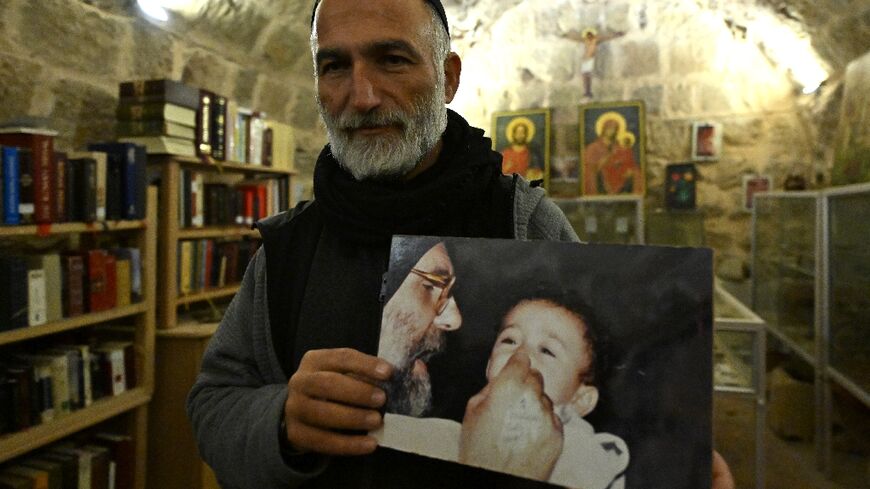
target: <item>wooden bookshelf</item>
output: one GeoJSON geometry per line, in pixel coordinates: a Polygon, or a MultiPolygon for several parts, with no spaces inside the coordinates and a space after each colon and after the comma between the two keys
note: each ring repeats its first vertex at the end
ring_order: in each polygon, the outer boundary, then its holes
{"type": "Polygon", "coordinates": [[[146,405],[150,400],[151,396],[144,387],[139,387],[115,396],[99,399],[90,406],[67,414],[52,421],[34,426],[24,431],[6,435],[0,437],[0,462],[3,462],[46,445],[82,430],[98,424],[120,414],[146,405]]]}
{"type": "Polygon", "coordinates": [[[110,310],[95,313],[91,313],[64,319],[60,321],[0,333],[0,345],[8,344],[42,337],[81,328],[108,321],[136,315],[146,312],[148,306],[143,302],[115,308],[110,310]]]}
{"type": "Polygon", "coordinates": [[[132,323],[136,374],[138,386],[120,395],[98,400],[88,407],[62,416],[50,422],[34,426],[24,431],[0,436],[0,463],[121,415],[129,415],[123,418],[127,434],[133,437],[136,461],[135,489],[145,489],[148,405],[154,390],[154,368],[156,301],[157,226],[158,220],[157,187],[148,187],[145,220],[90,223],[63,223],[47,225],[0,226],[0,238],[7,242],[18,240],[31,241],[49,236],[122,233],[130,245],[140,249],[142,297],[139,302],[104,311],[67,318],[47,324],[8,331],[0,334],[0,345],[7,351],[15,348],[16,343],[36,339],[47,339],[56,334],[98,325],[122,318],[130,318],[132,323]]]}
{"type": "Polygon", "coordinates": [[[242,177],[261,177],[265,179],[277,179],[285,186],[289,202],[293,202],[291,181],[296,172],[278,168],[230,162],[205,162],[199,158],[165,155],[149,155],[149,166],[158,168],[160,176],[160,199],[158,249],[158,274],[161,286],[158,291],[157,304],[157,328],[170,330],[178,325],[178,307],[206,301],[231,298],[239,289],[239,284],[231,284],[225,287],[199,290],[182,296],[178,281],[178,241],[205,239],[239,240],[260,237],[259,232],[240,225],[210,226],[198,228],[183,228],[179,226],[179,190],[182,183],[182,170],[192,170],[205,173],[231,175],[238,175],[242,177]]]}

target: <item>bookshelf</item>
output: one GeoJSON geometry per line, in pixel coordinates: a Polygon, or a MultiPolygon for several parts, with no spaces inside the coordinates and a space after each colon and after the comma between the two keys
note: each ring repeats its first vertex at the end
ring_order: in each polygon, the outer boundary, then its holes
{"type": "Polygon", "coordinates": [[[72,317],[46,324],[9,331],[0,334],[0,346],[7,349],[26,341],[45,339],[57,334],[95,326],[121,318],[132,318],[134,330],[133,337],[137,378],[137,387],[117,395],[99,399],[89,406],[58,417],[51,421],[33,426],[25,430],[0,436],[0,463],[4,462],[101,423],[116,418],[125,425],[126,433],[133,437],[136,463],[135,489],[144,489],[146,480],[147,430],[148,406],[154,391],[155,311],[157,232],[157,187],[148,187],[146,217],[139,221],[123,221],[99,223],[68,223],[32,226],[0,226],[0,241],[6,243],[18,240],[33,241],[49,236],[62,237],[74,237],[85,234],[104,235],[126,234],[133,245],[141,250],[142,301],[108,310],[72,317]],[[128,413],[124,419],[119,418],[128,413]]]}
{"type": "Polygon", "coordinates": [[[229,284],[221,287],[196,290],[183,295],[177,279],[179,273],[178,256],[179,241],[191,240],[216,239],[231,241],[239,241],[245,238],[258,238],[259,232],[243,225],[227,225],[196,227],[183,227],[179,225],[180,191],[183,170],[190,170],[207,174],[228,175],[243,178],[277,179],[283,187],[290,203],[291,178],[296,175],[294,171],[273,167],[170,155],[151,155],[148,160],[149,170],[157,170],[151,174],[160,174],[159,234],[158,239],[158,274],[161,286],[158,292],[157,325],[158,329],[172,329],[178,325],[178,307],[196,303],[232,297],[238,290],[238,284],[229,284]]]}

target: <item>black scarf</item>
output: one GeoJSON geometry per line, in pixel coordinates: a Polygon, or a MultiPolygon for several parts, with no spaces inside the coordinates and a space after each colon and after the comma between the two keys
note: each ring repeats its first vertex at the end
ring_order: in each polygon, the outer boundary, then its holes
{"type": "MultiPolygon", "coordinates": [[[[386,182],[378,181],[357,181],[339,165],[332,154],[329,145],[325,147],[318,159],[314,174],[314,193],[331,230],[352,241],[366,243],[387,243],[394,234],[423,235],[467,235],[467,227],[459,223],[468,212],[474,212],[474,204],[501,173],[501,157],[491,150],[491,140],[484,137],[481,129],[471,127],[461,116],[448,109],[448,125],[443,137],[443,147],[436,164],[409,181],[386,182]]],[[[473,235],[488,236],[504,236],[502,221],[491,225],[500,227],[476,231],[473,235]]]]}

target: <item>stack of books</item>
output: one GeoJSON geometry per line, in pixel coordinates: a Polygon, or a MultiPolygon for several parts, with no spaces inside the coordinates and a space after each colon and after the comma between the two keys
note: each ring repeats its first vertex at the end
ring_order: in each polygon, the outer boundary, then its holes
{"type": "Polygon", "coordinates": [[[117,134],[119,141],[135,143],[146,147],[149,154],[169,154],[183,156],[194,156],[199,153],[200,145],[196,143],[198,131],[198,110],[200,115],[201,91],[178,81],[166,79],[122,82],[119,86],[119,102],[117,110],[118,125],[117,134]]]}

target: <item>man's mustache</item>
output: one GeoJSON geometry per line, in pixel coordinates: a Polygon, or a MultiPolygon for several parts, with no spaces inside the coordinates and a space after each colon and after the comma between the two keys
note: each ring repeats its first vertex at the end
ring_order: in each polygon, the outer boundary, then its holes
{"type": "Polygon", "coordinates": [[[343,113],[335,120],[338,129],[345,131],[376,127],[393,126],[398,126],[404,129],[409,123],[409,118],[399,111],[379,111],[361,114],[359,113],[343,113]]]}

